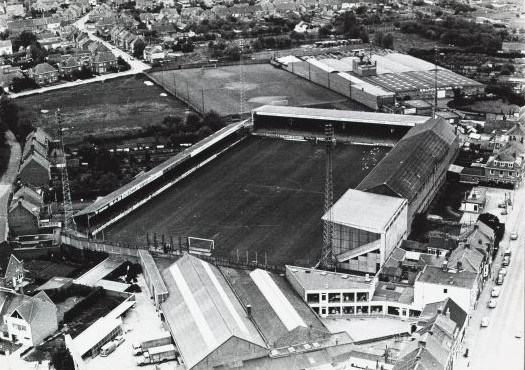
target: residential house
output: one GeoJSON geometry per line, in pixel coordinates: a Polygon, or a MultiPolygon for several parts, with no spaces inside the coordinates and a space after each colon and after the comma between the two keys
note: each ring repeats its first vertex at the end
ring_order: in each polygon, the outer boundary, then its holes
{"type": "Polygon", "coordinates": [[[30,77],[34,79],[36,83],[40,85],[44,85],[52,83],[58,81],[58,70],[49,64],[45,62],[36,65],[35,67],[30,70],[30,77]]]}
{"type": "Polygon", "coordinates": [[[87,47],[87,51],[89,51],[92,56],[96,55],[97,53],[104,52],[109,52],[109,48],[102,43],[100,42],[92,42],[94,43],[90,43],[87,47]]]}
{"type": "Polygon", "coordinates": [[[21,194],[14,194],[18,196],[14,197],[8,212],[8,220],[10,235],[12,236],[29,235],[33,235],[37,234],[39,230],[40,212],[42,202],[38,203],[34,202],[34,200],[21,194]]]}
{"type": "Polygon", "coordinates": [[[135,3],[135,8],[138,9],[144,10],[151,9],[155,7],[155,1],[153,0],[136,0],[135,3]]]}
{"type": "MultiPolygon", "coordinates": [[[[162,8],[158,14],[156,19],[160,21],[161,20],[166,20],[171,23],[176,23],[181,17],[177,10],[178,9],[170,8],[162,8]]],[[[148,14],[155,15],[151,13],[150,13],[148,14]]]]}
{"type": "Polygon", "coordinates": [[[0,14],[0,32],[5,32],[8,28],[8,18],[7,14],[0,14]]]}
{"type": "Polygon", "coordinates": [[[57,48],[61,46],[63,41],[61,37],[54,32],[48,31],[44,31],[38,35],[38,39],[41,46],[45,48],[47,50],[57,48]]]}
{"type": "Polygon", "coordinates": [[[143,56],[144,60],[148,61],[148,62],[152,63],[155,61],[164,60],[166,56],[166,54],[162,47],[163,46],[157,45],[149,45],[144,48],[143,56]]]}
{"type": "Polygon", "coordinates": [[[470,242],[459,243],[458,247],[452,252],[448,259],[447,268],[448,266],[449,271],[456,269],[460,273],[464,271],[474,272],[477,276],[477,295],[476,299],[478,298],[489,276],[490,261],[488,252],[485,250],[486,246],[482,245],[471,244],[470,242]]]}
{"type": "Polygon", "coordinates": [[[50,163],[46,158],[35,152],[28,156],[22,163],[19,170],[18,177],[24,184],[29,184],[34,186],[38,188],[46,187],[49,185],[50,175],[50,163]]]}
{"type": "Polygon", "coordinates": [[[468,323],[468,314],[456,303],[452,299],[448,298],[441,302],[430,303],[425,306],[418,322],[418,326],[423,326],[408,338],[404,340],[404,347],[399,359],[395,363],[392,370],[422,369],[431,369],[450,370],[454,368],[454,362],[457,358],[461,350],[461,346],[468,323]]]}
{"type": "Polygon", "coordinates": [[[11,254],[8,260],[7,265],[4,265],[0,260],[0,287],[3,288],[13,289],[13,290],[17,289],[19,284],[23,282],[25,274],[25,271],[23,265],[23,261],[19,260],[15,255],[11,254]]]}
{"type": "Polygon", "coordinates": [[[444,264],[443,267],[430,266],[426,266],[416,279],[414,286],[414,306],[423,308],[426,304],[443,300],[447,298],[451,298],[464,310],[469,313],[475,308],[478,292],[478,280],[477,273],[471,271],[459,270],[457,268],[449,270],[448,264],[444,264]]]}
{"type": "Polygon", "coordinates": [[[10,4],[5,6],[5,12],[10,18],[17,17],[23,17],[26,15],[26,11],[24,5],[22,4],[10,4]]]}
{"type": "Polygon", "coordinates": [[[54,333],[58,330],[57,310],[56,306],[45,292],[40,292],[33,297],[9,292],[0,291],[0,316],[2,317],[1,334],[0,338],[16,343],[20,343],[27,346],[36,346],[42,343],[44,339],[54,333]]]}
{"type": "Polygon", "coordinates": [[[74,71],[81,71],[82,69],[82,64],[77,57],[73,56],[71,56],[61,61],[58,67],[59,72],[61,77],[67,77],[71,78],[73,74],[74,71]]]}
{"type": "Polygon", "coordinates": [[[464,212],[469,212],[479,214],[483,213],[486,204],[487,198],[487,194],[486,196],[487,189],[479,187],[474,187],[466,197],[462,200],[460,210],[464,212]]]}
{"type": "Polygon", "coordinates": [[[6,55],[13,54],[12,43],[12,41],[10,40],[0,40],[0,55],[6,55]]]}
{"type": "Polygon", "coordinates": [[[112,28],[116,25],[117,21],[115,17],[106,17],[108,18],[103,18],[98,20],[95,24],[95,29],[98,36],[104,39],[108,39],[110,36],[110,32],[112,28]]]}
{"type": "Polygon", "coordinates": [[[54,0],[36,0],[36,1],[33,5],[32,3],[32,8],[38,11],[47,12],[61,8],[60,7],[60,5],[58,1],[54,0]]]}
{"type": "Polygon", "coordinates": [[[159,1],[164,7],[165,8],[173,8],[175,5],[175,0],[159,0],[159,1]]]}
{"type": "Polygon", "coordinates": [[[523,179],[524,159],[522,156],[518,156],[517,151],[511,146],[506,146],[494,155],[490,157],[485,166],[485,177],[487,182],[503,185],[509,185],[516,188],[520,185],[523,179]]]}
{"type": "Polygon", "coordinates": [[[111,67],[117,67],[117,59],[113,53],[109,51],[104,52],[98,52],[95,56],[91,58],[91,67],[93,72],[98,74],[105,73],[109,71],[111,67]]]}

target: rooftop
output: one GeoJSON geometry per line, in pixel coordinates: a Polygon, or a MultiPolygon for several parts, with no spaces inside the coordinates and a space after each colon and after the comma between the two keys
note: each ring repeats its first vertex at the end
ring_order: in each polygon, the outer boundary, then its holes
{"type": "Polygon", "coordinates": [[[328,109],[310,108],[283,106],[265,105],[253,110],[253,114],[260,115],[278,116],[285,117],[292,116],[300,118],[348,122],[365,123],[404,126],[410,127],[425,123],[431,119],[425,116],[408,115],[401,115],[382,113],[351,111],[328,109]]]}
{"type": "Polygon", "coordinates": [[[286,265],[286,274],[294,277],[306,291],[313,290],[338,289],[370,289],[373,284],[372,279],[361,276],[351,275],[314,269],[315,268],[309,268],[286,265]]]}
{"type": "Polygon", "coordinates": [[[323,220],[329,220],[334,223],[372,232],[379,233],[384,232],[388,225],[406,204],[406,200],[394,197],[360,191],[359,190],[349,189],[343,195],[334,205],[329,212],[323,216],[323,220]]]}
{"type": "Polygon", "coordinates": [[[69,278],[61,277],[53,277],[45,283],[36,288],[35,290],[47,290],[58,289],[68,284],[73,282],[73,279],[69,278]]]}
{"type": "Polygon", "coordinates": [[[404,304],[409,304],[413,303],[414,299],[414,287],[403,284],[387,283],[383,282],[379,282],[376,286],[372,299],[372,301],[383,301],[396,302],[404,304]]]}
{"type": "Polygon", "coordinates": [[[105,337],[115,329],[121,325],[122,323],[121,319],[116,319],[112,318],[102,317],[73,339],[74,346],[76,351],[82,356],[90,350],[105,337]]]}
{"type": "Polygon", "coordinates": [[[477,277],[477,273],[466,271],[459,272],[455,272],[448,270],[444,272],[442,268],[433,266],[426,266],[422,272],[419,276],[417,280],[418,282],[434,284],[444,286],[456,286],[462,288],[471,289],[474,285],[476,281],[477,277]]]}

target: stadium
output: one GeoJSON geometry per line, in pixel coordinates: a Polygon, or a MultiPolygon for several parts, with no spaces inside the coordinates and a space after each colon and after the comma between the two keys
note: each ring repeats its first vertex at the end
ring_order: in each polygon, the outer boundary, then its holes
{"type": "MultiPolygon", "coordinates": [[[[292,107],[264,106],[253,111],[252,119],[227,126],[148,172],[137,177],[132,182],[95,202],[75,215],[79,229],[96,236],[103,232],[106,239],[123,243],[144,245],[148,243],[147,235],[155,234],[175,238],[197,237],[214,240],[215,256],[235,258],[240,261],[264,260],[272,263],[310,265],[318,261],[320,255],[324,207],[325,165],[326,157],[323,128],[326,122],[333,122],[337,144],[333,152],[333,168],[334,200],[338,199],[349,190],[364,184],[363,191],[378,192],[373,185],[381,180],[381,174],[389,175],[381,164],[389,157],[389,152],[396,152],[395,138],[402,139],[407,136],[421,138],[420,133],[411,134],[415,129],[423,132],[435,130],[436,124],[428,117],[408,116],[292,107]],[[381,168],[380,174],[368,181],[369,174],[377,168],[381,168]],[[389,131],[395,135],[388,137],[389,131]]],[[[428,156],[421,157],[426,164],[405,168],[400,181],[411,183],[415,177],[425,181],[413,183],[410,191],[415,194],[423,183],[422,194],[415,203],[408,206],[411,217],[424,210],[425,205],[419,200],[431,198],[444,177],[442,169],[446,164],[439,166],[440,173],[434,173],[437,161],[449,161],[446,157],[450,144],[447,140],[447,144],[431,146],[428,156]]],[[[410,140],[394,158],[414,164],[412,157],[407,157],[412,146],[416,157],[421,155],[421,147],[410,140]]],[[[349,270],[372,272],[370,268],[361,268],[345,261],[349,270]]],[[[374,231],[368,239],[372,239],[383,231],[374,231]]],[[[340,249],[341,254],[349,251],[347,246],[340,249]]],[[[375,252],[366,248],[364,254],[375,252]]],[[[362,247],[354,243],[350,248],[362,247]]],[[[434,137],[430,135],[423,145],[434,137]]],[[[352,254],[349,259],[358,258],[352,254]]],[[[384,239],[388,239],[388,229],[384,239]]]]}

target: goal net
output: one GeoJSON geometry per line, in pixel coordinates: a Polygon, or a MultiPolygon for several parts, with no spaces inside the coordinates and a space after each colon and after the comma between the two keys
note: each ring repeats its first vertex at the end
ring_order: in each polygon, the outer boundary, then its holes
{"type": "Polygon", "coordinates": [[[214,69],[218,66],[217,65],[213,63],[214,64],[206,64],[201,66],[201,70],[210,69],[214,69]]]}
{"type": "Polygon", "coordinates": [[[195,254],[201,255],[205,255],[210,256],[214,247],[214,240],[210,239],[194,237],[188,237],[188,248],[190,253],[195,254]]]}

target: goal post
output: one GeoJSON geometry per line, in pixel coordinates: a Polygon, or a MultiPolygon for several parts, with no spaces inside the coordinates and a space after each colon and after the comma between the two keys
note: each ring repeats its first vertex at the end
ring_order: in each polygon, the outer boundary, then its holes
{"type": "Polygon", "coordinates": [[[214,63],[210,63],[212,64],[205,64],[201,66],[201,71],[205,70],[206,69],[216,69],[217,65],[214,63]]]}
{"type": "Polygon", "coordinates": [[[214,249],[214,240],[205,238],[193,237],[187,237],[188,245],[188,249],[190,253],[196,254],[207,255],[209,256],[214,249]]]}

